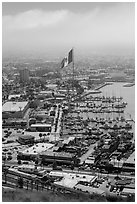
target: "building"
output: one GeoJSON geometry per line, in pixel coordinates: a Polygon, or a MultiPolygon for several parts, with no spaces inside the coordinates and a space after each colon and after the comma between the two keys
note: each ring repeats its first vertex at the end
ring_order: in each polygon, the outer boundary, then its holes
{"type": "Polygon", "coordinates": [[[29,144],[33,144],[34,142],[35,137],[31,135],[21,135],[20,137],[19,135],[18,142],[24,145],[29,144]]]}
{"type": "Polygon", "coordinates": [[[38,123],[36,124],[31,124],[31,128],[30,126],[31,131],[36,132],[36,131],[41,132],[51,132],[51,124],[46,124],[38,123]]]}
{"type": "Polygon", "coordinates": [[[20,72],[20,83],[25,83],[29,81],[29,70],[27,69],[21,69],[20,72]]]}
{"type": "Polygon", "coordinates": [[[13,118],[11,119],[10,117],[9,119],[3,120],[2,127],[11,127],[16,128],[14,127],[23,128],[27,127],[27,120],[19,118],[17,119],[18,118],[13,118]]]}
{"type": "Polygon", "coordinates": [[[27,148],[24,150],[19,152],[17,156],[18,161],[19,159],[22,160],[27,160],[31,161],[29,160],[34,160],[38,158],[40,153],[44,151],[46,151],[54,146],[54,144],[46,143],[38,143],[36,144],[31,147],[27,148]]]}
{"type": "Polygon", "coordinates": [[[76,155],[72,153],[60,152],[46,151],[47,152],[43,151],[40,155],[41,159],[42,157],[42,162],[45,163],[53,163],[55,160],[57,163],[58,164],[66,164],[70,165],[75,162],[76,166],[79,162],[79,159],[74,156],[76,155]]]}
{"type": "Polygon", "coordinates": [[[51,90],[55,91],[57,88],[57,84],[47,84],[46,87],[50,90],[51,90]]]}
{"type": "Polygon", "coordinates": [[[135,150],[124,163],[123,165],[123,169],[131,171],[135,171],[135,150]]]}
{"type": "Polygon", "coordinates": [[[97,189],[92,187],[92,183],[93,185],[95,181],[96,183],[97,178],[96,176],[83,174],[74,173],[70,173],[62,172],[51,171],[49,174],[50,177],[59,178],[61,179],[59,180],[54,182],[54,186],[59,188],[63,188],[64,190],[68,190],[74,192],[80,192],[94,194],[100,194],[102,195],[106,193],[102,190],[97,188],[97,189]]]}
{"type": "Polygon", "coordinates": [[[5,103],[2,107],[2,119],[15,118],[23,118],[25,114],[29,107],[29,103],[27,101],[19,102],[15,102],[9,101],[5,103]]]}

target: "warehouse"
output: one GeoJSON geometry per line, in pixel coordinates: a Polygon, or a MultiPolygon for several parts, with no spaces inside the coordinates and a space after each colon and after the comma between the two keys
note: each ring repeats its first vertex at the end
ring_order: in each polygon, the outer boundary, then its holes
{"type": "Polygon", "coordinates": [[[19,152],[17,157],[18,161],[19,159],[22,160],[33,160],[37,159],[40,153],[44,151],[46,151],[54,146],[54,144],[46,143],[38,143],[36,144],[31,147],[27,148],[24,150],[19,152]]]}
{"type": "Polygon", "coordinates": [[[19,102],[15,102],[9,101],[5,103],[2,107],[2,119],[15,118],[23,118],[25,114],[29,107],[29,103],[27,101],[19,102]]]}
{"type": "Polygon", "coordinates": [[[75,154],[63,152],[59,152],[47,151],[45,153],[45,151],[41,153],[40,156],[42,158],[42,162],[45,163],[53,163],[55,160],[57,163],[58,164],[67,164],[69,165],[73,163],[74,161],[76,165],[79,163],[79,159],[77,158],[75,158],[75,154]]]}

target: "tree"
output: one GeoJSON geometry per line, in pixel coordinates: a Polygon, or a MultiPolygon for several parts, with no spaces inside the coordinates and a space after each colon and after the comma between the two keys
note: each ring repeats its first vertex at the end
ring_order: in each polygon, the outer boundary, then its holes
{"type": "Polygon", "coordinates": [[[21,160],[18,160],[18,164],[21,165],[21,160]]]}
{"type": "Polygon", "coordinates": [[[42,137],[42,133],[39,133],[40,141],[42,137]]]}

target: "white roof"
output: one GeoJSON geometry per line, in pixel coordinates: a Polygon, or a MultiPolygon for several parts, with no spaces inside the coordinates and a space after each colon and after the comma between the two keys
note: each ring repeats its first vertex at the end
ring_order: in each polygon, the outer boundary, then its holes
{"type": "Polygon", "coordinates": [[[25,107],[28,103],[27,101],[19,102],[13,102],[9,101],[5,103],[2,107],[2,112],[14,112],[23,111],[25,107]]]}
{"type": "Polygon", "coordinates": [[[87,164],[94,164],[94,158],[93,160],[89,159],[88,159],[84,162],[87,164]]]}
{"type": "Polygon", "coordinates": [[[53,92],[49,90],[43,90],[45,91],[41,91],[40,94],[51,94],[53,92]]]}
{"type": "Polygon", "coordinates": [[[135,151],[134,151],[125,162],[126,163],[133,163],[134,165],[135,161],[135,151]]]}
{"type": "Polygon", "coordinates": [[[53,182],[57,185],[64,186],[65,187],[72,188],[77,184],[77,180],[74,179],[74,180],[67,178],[63,178],[61,181],[53,182]]]}
{"type": "Polygon", "coordinates": [[[57,87],[57,84],[47,84],[46,87],[50,88],[54,88],[57,87]]]}
{"type": "Polygon", "coordinates": [[[41,124],[37,123],[39,124],[33,124],[30,126],[35,128],[36,127],[51,127],[51,124],[41,124]]]}
{"type": "Polygon", "coordinates": [[[99,194],[103,194],[106,192],[102,190],[97,188],[97,189],[92,187],[86,186],[79,184],[75,187],[78,189],[82,189],[81,190],[86,192],[87,191],[92,194],[92,193],[99,194]]]}
{"type": "Polygon", "coordinates": [[[24,151],[21,152],[24,154],[29,154],[27,155],[31,154],[36,155],[42,152],[43,151],[45,151],[54,146],[54,144],[46,143],[38,143],[33,146],[24,150],[24,151]]]}
{"type": "MultiPolygon", "coordinates": [[[[24,164],[20,166],[17,168],[23,169],[21,168],[31,169],[35,169],[35,165],[31,164],[24,164]]],[[[38,170],[42,169],[42,168],[38,166],[37,168],[38,170]]]]}
{"type": "Polygon", "coordinates": [[[135,194],[135,189],[124,188],[122,192],[123,193],[128,194],[132,193],[130,194],[135,194]]]}
{"type": "Polygon", "coordinates": [[[69,173],[63,172],[53,172],[53,171],[48,175],[53,176],[60,176],[64,177],[61,181],[53,182],[57,185],[63,186],[65,187],[72,188],[80,181],[84,181],[93,182],[93,181],[96,177],[94,176],[82,174],[69,173]]]}
{"type": "Polygon", "coordinates": [[[72,179],[73,181],[73,179],[77,181],[77,182],[80,181],[91,181],[96,178],[94,177],[96,176],[90,175],[77,173],[73,173],[63,172],[52,171],[48,174],[51,176],[61,176],[65,178],[72,179]]]}
{"type": "Polygon", "coordinates": [[[76,138],[74,137],[70,136],[72,137],[70,137],[66,139],[62,142],[63,144],[68,143],[71,141],[72,141],[76,138]]]}

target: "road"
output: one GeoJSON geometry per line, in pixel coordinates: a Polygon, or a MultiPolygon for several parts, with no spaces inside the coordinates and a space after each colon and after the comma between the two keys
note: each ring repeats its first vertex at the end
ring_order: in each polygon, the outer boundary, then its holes
{"type": "MultiPolygon", "coordinates": [[[[106,177],[106,176],[110,178],[115,178],[117,175],[117,173],[107,175],[109,174],[106,173],[100,173],[95,170],[94,171],[92,170],[86,170],[88,171],[84,170],[79,170],[75,168],[73,171],[69,169],[62,169],[62,171],[57,170],[53,170],[52,167],[43,167],[44,170],[49,171],[56,171],[57,173],[60,172],[70,173],[83,174],[97,176],[106,177]]],[[[125,172],[123,175],[123,171],[121,174],[118,174],[119,177],[124,178],[130,178],[135,179],[135,176],[133,175],[127,175],[125,172]]],[[[12,165],[18,166],[20,166],[16,164],[18,163],[12,165]]]]}
{"type": "MultiPolygon", "coordinates": [[[[99,174],[103,176],[107,176],[108,174],[106,173],[99,173],[95,170],[78,170],[78,168],[76,168],[72,171],[71,169],[63,168],[62,169],[63,172],[73,173],[71,172],[76,173],[91,175],[97,175],[99,174]]],[[[135,176],[133,175],[126,174],[126,171],[124,174],[123,171],[120,175],[119,173],[120,177],[135,178],[135,176]]],[[[11,166],[21,166],[16,163],[18,162],[11,161],[13,162],[9,161],[10,162],[6,161],[5,164],[11,166]]],[[[48,171],[52,171],[54,169],[51,167],[43,166],[43,169],[48,171]]],[[[109,174],[110,178],[111,177],[114,177],[118,175],[116,173],[114,174],[109,174]]],[[[89,156],[91,152],[90,151],[90,150],[86,153],[85,158],[89,156]]],[[[57,169],[56,171],[58,172],[57,169]]],[[[4,166],[4,163],[3,164],[4,166]]]]}
{"type": "Polygon", "coordinates": [[[94,147],[97,145],[93,144],[91,145],[90,145],[89,149],[85,154],[81,156],[80,160],[80,164],[82,164],[94,151],[94,147]]]}

